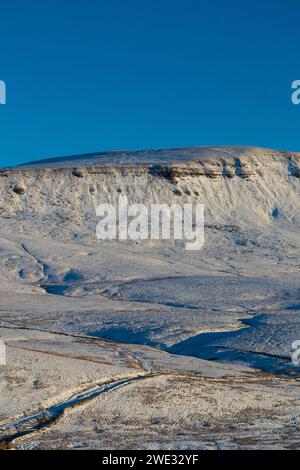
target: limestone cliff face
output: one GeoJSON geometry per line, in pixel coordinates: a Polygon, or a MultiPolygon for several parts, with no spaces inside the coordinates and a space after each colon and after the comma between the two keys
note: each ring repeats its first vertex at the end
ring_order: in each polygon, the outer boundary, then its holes
{"type": "Polygon", "coordinates": [[[299,228],[300,154],[245,147],[207,147],[201,148],[152,150],[140,152],[115,152],[46,160],[10,169],[0,170],[0,215],[3,224],[13,225],[16,230],[33,230],[38,229],[54,236],[63,233],[68,236],[82,232],[94,232],[95,222],[95,209],[99,203],[107,202],[116,203],[120,194],[127,195],[129,203],[140,202],[147,204],[154,203],[174,203],[197,202],[205,204],[207,224],[226,224],[259,226],[263,224],[288,223],[296,230],[299,228]]]}

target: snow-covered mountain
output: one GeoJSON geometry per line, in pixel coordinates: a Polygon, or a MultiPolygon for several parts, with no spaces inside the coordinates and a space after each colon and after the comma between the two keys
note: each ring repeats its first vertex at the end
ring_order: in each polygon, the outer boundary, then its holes
{"type": "MultiPolygon", "coordinates": [[[[147,369],[183,371],[203,374],[206,359],[212,360],[211,373],[217,374],[222,361],[226,378],[231,368],[239,375],[236,364],[249,365],[256,375],[258,369],[280,376],[297,377],[300,369],[291,365],[292,342],[300,339],[299,297],[300,235],[300,153],[283,152],[253,147],[200,147],[127,152],[108,152],[38,161],[0,171],[0,296],[1,300],[0,335],[10,334],[11,348],[24,346],[24,331],[32,331],[37,342],[41,341],[40,330],[66,335],[83,335],[87,345],[94,336],[115,341],[119,359],[124,353],[124,343],[130,343],[125,354],[134,354],[129,365],[140,363],[147,369]],[[128,197],[128,203],[205,204],[205,242],[202,250],[190,252],[185,250],[182,242],[149,240],[99,241],[96,236],[96,209],[100,203],[118,204],[120,195],[128,197]]],[[[257,388],[246,385],[249,401],[244,406],[260,407],[254,396],[257,388]]],[[[66,346],[52,344],[49,338],[51,354],[63,356],[66,346]]],[[[271,399],[264,402],[266,407],[277,400],[276,384],[271,399]]],[[[224,391],[226,398],[233,383],[225,379],[224,391]]],[[[292,417],[289,411],[279,426],[286,426],[292,417]]],[[[260,438],[269,429],[267,424],[258,431],[260,438]]],[[[19,413],[20,401],[16,400],[15,411],[19,413]]],[[[109,361],[117,353],[109,353],[109,361]]],[[[300,416],[293,407],[293,416],[300,416]]]]}

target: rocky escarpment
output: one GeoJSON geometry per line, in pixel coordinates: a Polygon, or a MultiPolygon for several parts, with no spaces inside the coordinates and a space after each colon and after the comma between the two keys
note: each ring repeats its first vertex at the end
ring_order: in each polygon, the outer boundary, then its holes
{"type": "Polygon", "coordinates": [[[96,219],[96,207],[101,203],[109,203],[116,204],[120,194],[127,195],[129,203],[191,203],[196,202],[205,204],[207,225],[216,226],[225,226],[247,224],[252,227],[283,222],[290,223],[293,230],[297,230],[299,222],[300,154],[245,147],[209,147],[203,148],[153,150],[140,152],[115,152],[48,160],[0,171],[0,215],[8,225],[13,225],[14,230],[35,230],[43,230],[46,236],[61,236],[71,236],[83,232],[94,236],[96,219]]]}
{"type": "Polygon", "coordinates": [[[178,178],[188,176],[196,177],[205,176],[212,179],[221,177],[230,178],[238,177],[247,178],[257,175],[263,176],[263,171],[282,163],[286,165],[290,176],[300,177],[300,153],[283,152],[251,147],[201,147],[197,148],[167,149],[158,150],[97,153],[87,155],[49,159],[30,163],[13,169],[0,170],[0,177],[7,177],[13,173],[44,170],[46,175],[48,170],[70,173],[74,176],[82,179],[85,175],[100,174],[123,176],[129,175],[138,176],[149,174],[155,176],[163,177],[168,180],[174,181],[178,178]]]}

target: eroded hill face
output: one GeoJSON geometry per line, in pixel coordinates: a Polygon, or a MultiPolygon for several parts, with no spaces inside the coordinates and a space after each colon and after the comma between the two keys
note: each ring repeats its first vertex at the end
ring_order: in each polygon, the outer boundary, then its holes
{"type": "MultiPolygon", "coordinates": [[[[199,148],[103,154],[50,161],[0,171],[1,261],[0,275],[2,288],[7,288],[7,283],[15,289],[16,283],[21,283],[22,288],[54,280],[59,284],[71,271],[72,285],[78,285],[82,294],[82,286],[92,278],[95,284],[99,277],[123,278],[130,269],[130,277],[140,277],[142,272],[150,272],[153,278],[162,273],[169,275],[174,272],[163,264],[145,266],[147,256],[186,264],[188,272],[194,275],[200,272],[210,274],[231,273],[253,275],[281,275],[285,273],[297,274],[299,270],[300,234],[300,154],[253,148],[199,148]],[[161,242],[150,240],[126,241],[99,241],[96,237],[97,216],[96,209],[101,203],[111,203],[117,207],[120,196],[127,196],[129,204],[142,203],[148,206],[152,203],[169,204],[202,203],[205,207],[205,242],[202,251],[188,253],[180,242],[161,242]],[[44,252],[31,256],[31,248],[26,249],[29,240],[49,251],[44,262],[44,252]],[[81,257],[80,253],[98,253],[88,260],[81,257]],[[124,250],[131,250],[131,254],[124,258],[132,260],[121,262],[124,250]],[[52,254],[60,253],[54,264],[52,254]],[[63,248],[54,245],[63,242],[63,248]]],[[[98,289],[89,285],[85,290],[94,292],[98,289]]],[[[182,270],[174,267],[176,273],[182,270]]]]}
{"type": "Polygon", "coordinates": [[[225,231],[227,226],[232,226],[231,237],[244,227],[250,230],[258,229],[262,233],[282,233],[282,229],[297,232],[299,225],[300,154],[253,148],[221,148],[198,148],[136,152],[110,153],[45,161],[0,172],[0,215],[4,225],[29,234],[41,234],[46,237],[65,238],[73,239],[77,237],[94,239],[96,220],[95,211],[98,204],[107,202],[116,204],[120,195],[126,195],[129,203],[168,203],[204,203],[207,229],[225,231]]]}

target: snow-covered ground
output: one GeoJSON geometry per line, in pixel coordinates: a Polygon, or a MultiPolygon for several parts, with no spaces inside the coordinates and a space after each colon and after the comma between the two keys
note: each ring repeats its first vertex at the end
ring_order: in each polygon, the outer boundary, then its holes
{"type": "Polygon", "coordinates": [[[118,448],[198,448],[299,447],[299,368],[291,362],[292,342],[300,339],[300,309],[299,263],[300,247],[300,154],[247,147],[200,148],[103,153],[51,160],[0,171],[0,338],[7,342],[8,364],[0,367],[0,439],[14,434],[1,429],[1,423],[14,423],[24,413],[30,416],[94,387],[145,374],[151,376],[96,396],[89,402],[67,410],[58,423],[24,435],[14,443],[21,447],[83,447],[118,448]],[[130,204],[135,203],[201,203],[205,205],[205,244],[201,251],[185,251],[183,241],[98,241],[95,234],[97,221],[95,210],[100,203],[117,204],[120,194],[126,195],[130,204]]]}

